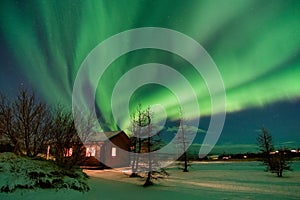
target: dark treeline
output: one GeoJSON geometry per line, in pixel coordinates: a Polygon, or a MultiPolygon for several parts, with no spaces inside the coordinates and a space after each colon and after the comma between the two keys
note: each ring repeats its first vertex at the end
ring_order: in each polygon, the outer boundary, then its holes
{"type": "MultiPolygon", "coordinates": [[[[33,92],[23,89],[21,89],[15,99],[11,99],[2,94],[0,97],[0,152],[9,151],[22,156],[35,157],[43,155],[50,151],[53,160],[59,165],[69,168],[77,164],[80,160],[84,159],[83,143],[80,139],[86,137],[80,137],[76,130],[72,111],[65,108],[59,105],[53,108],[38,99],[33,92]],[[71,147],[73,150],[71,156],[66,156],[67,152],[71,147]]],[[[85,128],[88,134],[93,123],[89,122],[85,123],[84,119],[81,119],[83,125],[90,126],[85,128]]]]}

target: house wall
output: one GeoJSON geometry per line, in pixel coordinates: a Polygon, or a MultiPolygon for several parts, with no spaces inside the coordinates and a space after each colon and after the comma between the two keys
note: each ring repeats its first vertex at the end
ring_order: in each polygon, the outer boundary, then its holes
{"type": "Polygon", "coordinates": [[[85,160],[80,163],[81,166],[99,166],[101,165],[100,160],[101,147],[103,144],[103,142],[89,142],[84,144],[85,148],[85,152],[84,152],[87,157],[86,156],[85,160]],[[87,148],[93,148],[91,147],[95,147],[95,156],[88,156],[87,148]]]}
{"type": "Polygon", "coordinates": [[[127,137],[125,133],[121,133],[110,139],[111,142],[105,142],[102,147],[101,150],[101,154],[100,161],[105,164],[109,167],[122,167],[129,166],[130,164],[129,150],[130,148],[130,141],[128,137],[127,137]],[[114,157],[112,154],[112,149],[115,148],[116,152],[115,150],[116,155],[114,157]]]}

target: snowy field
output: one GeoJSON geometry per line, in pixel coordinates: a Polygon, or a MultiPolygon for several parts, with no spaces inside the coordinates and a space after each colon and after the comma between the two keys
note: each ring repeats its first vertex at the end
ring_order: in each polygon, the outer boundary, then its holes
{"type": "Polygon", "coordinates": [[[264,167],[258,162],[210,162],[192,163],[192,167],[188,173],[182,172],[175,167],[166,170],[171,174],[168,178],[162,179],[155,181],[155,186],[146,188],[142,187],[143,181],[139,178],[128,178],[123,169],[103,170],[85,170],[90,177],[89,182],[91,189],[88,193],[82,193],[71,190],[36,190],[26,191],[18,190],[14,193],[0,193],[0,199],[50,199],[62,200],[91,199],[112,200],[116,199],[129,200],[141,199],[145,200],[170,199],[174,200],[179,199],[191,200],[192,199],[257,199],[300,199],[300,161],[292,163],[294,171],[284,173],[282,178],[278,178],[275,174],[267,173],[263,171],[264,167]]]}

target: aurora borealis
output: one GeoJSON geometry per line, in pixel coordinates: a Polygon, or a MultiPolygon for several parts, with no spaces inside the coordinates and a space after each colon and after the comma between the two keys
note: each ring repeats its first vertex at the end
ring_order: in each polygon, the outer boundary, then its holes
{"type": "MultiPolygon", "coordinates": [[[[53,105],[60,103],[68,106],[72,104],[72,89],[79,68],[90,51],[107,38],[124,31],[135,28],[146,27],[161,27],[175,30],[187,35],[201,44],[206,50],[218,67],[224,83],[226,94],[226,111],[229,116],[222,134],[227,136],[224,141],[235,144],[244,143],[253,143],[249,134],[256,134],[253,130],[259,129],[263,125],[267,125],[278,137],[281,142],[293,141],[295,145],[300,145],[300,126],[297,121],[300,121],[300,114],[293,111],[300,107],[300,30],[299,26],[300,18],[300,2],[279,0],[273,1],[249,1],[245,0],[209,1],[107,1],[103,0],[87,1],[76,0],[56,1],[39,0],[23,1],[8,1],[1,1],[0,14],[0,46],[1,62],[0,89],[9,95],[14,95],[18,90],[21,84],[29,88],[33,88],[42,99],[53,105]],[[275,116],[284,117],[285,124],[269,121],[275,116]],[[227,139],[238,134],[247,134],[242,137],[246,140],[242,142],[235,139],[227,139]],[[249,124],[239,128],[243,119],[252,120],[249,124]],[[276,107],[276,113],[264,110],[276,107]],[[246,118],[236,119],[235,114],[246,118]],[[289,116],[289,109],[294,112],[289,116]],[[262,111],[264,118],[259,118],[262,111]],[[286,133],[286,138],[280,135],[286,133]],[[255,116],[254,120],[248,116],[255,116]],[[285,127],[278,128],[279,124],[285,127]],[[241,133],[236,132],[241,129],[241,133]]],[[[159,63],[171,66],[187,78],[198,96],[201,117],[205,118],[203,124],[212,115],[210,107],[211,103],[210,97],[202,78],[198,76],[185,60],[175,55],[160,50],[147,49],[139,51],[133,51],[120,57],[112,63],[99,83],[96,96],[96,103],[99,109],[99,113],[107,129],[114,129],[118,128],[111,115],[110,102],[114,86],[124,73],[136,66],[148,63],[159,63]]],[[[178,115],[178,107],[174,105],[174,95],[166,88],[156,85],[140,87],[131,98],[133,105],[143,101],[144,105],[159,103],[167,107],[168,115],[174,116],[178,115]]],[[[186,89],[176,80],[170,80],[181,90],[186,89]]],[[[136,40],[132,37],[128,42],[129,47],[136,40]]],[[[93,76],[92,72],[86,72],[88,76],[93,76]]],[[[121,93],[118,99],[122,99],[121,93]]],[[[208,129],[203,125],[202,129],[208,129]]]]}

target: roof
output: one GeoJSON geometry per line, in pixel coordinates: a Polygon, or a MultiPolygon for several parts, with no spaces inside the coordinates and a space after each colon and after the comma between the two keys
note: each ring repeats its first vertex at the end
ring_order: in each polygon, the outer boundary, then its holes
{"type": "Polygon", "coordinates": [[[102,142],[108,140],[106,139],[110,139],[119,134],[123,132],[124,131],[112,131],[110,132],[101,132],[95,133],[89,136],[89,137],[86,142],[102,142]]]}

